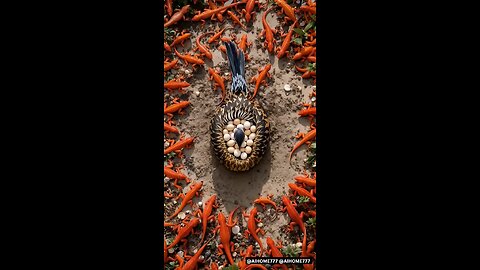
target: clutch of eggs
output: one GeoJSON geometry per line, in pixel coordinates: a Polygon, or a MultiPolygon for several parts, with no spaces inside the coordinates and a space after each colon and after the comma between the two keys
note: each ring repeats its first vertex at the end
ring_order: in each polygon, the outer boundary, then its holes
{"type": "Polygon", "coordinates": [[[247,120],[236,119],[230,122],[225,126],[223,131],[224,137],[228,152],[236,157],[236,158],[244,160],[252,153],[252,147],[255,139],[256,133],[256,126],[247,120]],[[245,137],[243,143],[239,146],[234,139],[234,133],[237,129],[241,129],[245,132],[245,137]]]}

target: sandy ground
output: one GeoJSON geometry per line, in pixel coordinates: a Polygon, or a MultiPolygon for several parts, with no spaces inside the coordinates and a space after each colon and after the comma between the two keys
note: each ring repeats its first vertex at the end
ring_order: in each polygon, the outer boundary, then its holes
{"type": "MultiPolygon", "coordinates": [[[[283,195],[287,194],[289,189],[287,183],[294,182],[294,176],[302,174],[305,164],[307,147],[303,146],[296,151],[290,164],[288,160],[290,152],[297,141],[294,137],[298,132],[307,132],[309,128],[309,122],[307,118],[299,118],[297,112],[302,108],[300,104],[310,101],[308,95],[313,91],[312,80],[303,80],[294,68],[293,61],[285,57],[280,60],[274,55],[270,55],[262,46],[262,41],[257,37],[263,28],[261,20],[262,13],[256,14],[253,26],[247,27],[246,31],[235,25],[235,30],[226,30],[225,35],[235,32],[238,41],[243,34],[248,34],[248,41],[253,43],[247,52],[251,60],[246,66],[246,80],[258,74],[258,69],[263,67],[268,63],[273,64],[270,73],[272,77],[268,82],[268,87],[260,90],[256,97],[262,105],[271,123],[271,137],[270,146],[260,163],[248,172],[240,173],[228,171],[214,155],[210,140],[209,131],[210,122],[217,104],[221,97],[220,88],[214,91],[212,82],[208,80],[208,75],[207,71],[209,67],[220,67],[222,74],[230,72],[226,56],[214,46],[210,46],[213,56],[213,61],[206,59],[206,64],[195,71],[192,78],[187,79],[191,86],[186,88],[188,99],[191,103],[184,116],[175,116],[179,130],[187,136],[193,136],[197,138],[192,148],[184,150],[185,158],[185,168],[181,171],[193,180],[204,182],[203,195],[201,199],[205,202],[211,195],[216,194],[220,205],[219,211],[230,213],[235,207],[239,206],[251,209],[254,200],[261,196],[273,194],[276,201],[283,195]],[[288,92],[284,90],[284,84],[289,84],[292,89],[288,92]]],[[[189,23],[187,28],[192,34],[191,40],[185,42],[184,47],[176,46],[180,52],[189,51],[195,47],[195,39],[200,32],[217,30],[226,25],[231,25],[231,18],[222,24],[208,20],[205,27],[199,28],[197,24],[193,26],[189,23]]],[[[286,226],[290,220],[286,214],[278,214],[278,218],[273,222],[265,221],[263,228],[272,239],[282,239],[280,228],[286,226]]],[[[277,14],[273,11],[267,15],[267,22],[273,29],[279,25],[277,14]]],[[[227,92],[230,87],[230,82],[226,82],[227,92]]],[[[253,91],[255,85],[251,84],[249,89],[253,91]]],[[[257,206],[259,212],[263,211],[261,206],[257,206]]],[[[265,246],[265,238],[261,237],[262,241],[265,246]]],[[[282,45],[279,40],[276,46],[282,45]]],[[[201,200],[196,198],[194,202],[201,200]]]]}

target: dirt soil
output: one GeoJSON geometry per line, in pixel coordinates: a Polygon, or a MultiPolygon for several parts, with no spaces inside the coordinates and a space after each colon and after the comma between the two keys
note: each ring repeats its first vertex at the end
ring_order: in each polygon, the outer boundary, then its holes
{"type": "MultiPolygon", "coordinates": [[[[289,163],[289,154],[298,140],[293,138],[298,132],[309,132],[309,120],[296,114],[303,108],[300,104],[309,102],[309,95],[314,89],[311,79],[303,80],[294,67],[294,61],[286,57],[279,60],[276,55],[270,54],[262,45],[263,41],[259,37],[263,28],[261,20],[264,9],[254,16],[254,23],[247,26],[247,31],[236,25],[232,25],[232,21],[225,12],[224,24],[208,20],[203,27],[200,23],[182,22],[193,36],[181,46],[175,46],[181,54],[191,51],[196,47],[195,40],[198,35],[207,31],[216,31],[230,24],[236,28],[225,31],[224,37],[234,33],[239,41],[243,34],[248,34],[248,41],[253,43],[246,52],[251,60],[246,63],[246,81],[258,75],[258,69],[269,63],[273,65],[270,71],[272,78],[268,80],[268,87],[260,89],[256,97],[262,105],[269,119],[271,126],[271,135],[270,146],[260,163],[248,172],[241,173],[228,171],[215,156],[210,142],[209,127],[214,111],[221,98],[221,89],[213,90],[213,82],[208,80],[208,67],[219,68],[226,79],[225,73],[230,73],[226,55],[217,48],[218,44],[209,46],[214,60],[204,59],[206,64],[193,71],[190,65],[171,72],[184,74],[187,69],[187,76],[191,72],[193,76],[186,80],[192,85],[184,90],[188,91],[181,99],[190,101],[191,105],[185,110],[185,115],[181,116],[175,115],[174,119],[181,133],[188,137],[193,136],[197,138],[192,148],[183,150],[185,168],[180,171],[194,181],[203,181],[203,193],[200,199],[196,197],[193,202],[206,201],[215,193],[220,206],[217,211],[221,211],[226,215],[239,206],[242,210],[248,207],[247,214],[252,209],[254,200],[272,193],[278,206],[282,206],[280,197],[289,193],[288,183],[294,183],[294,177],[304,172],[307,146],[299,147],[289,163]],[[284,85],[289,84],[292,90],[286,92],[284,85]]],[[[269,221],[272,217],[262,220],[266,235],[260,237],[266,248],[266,236],[288,243],[293,241],[285,240],[284,230],[290,219],[287,214],[279,213],[274,221],[269,221]]],[[[267,15],[267,22],[273,28],[280,29],[279,16],[273,11],[267,15]]],[[[269,215],[261,206],[257,206],[259,212],[269,215]]],[[[230,88],[230,81],[226,81],[227,92],[230,88]]],[[[250,91],[254,90],[254,84],[250,84],[250,91]]],[[[190,190],[186,185],[183,192],[190,190]]],[[[188,205],[183,211],[191,209],[188,205]]],[[[281,46],[281,40],[275,46],[281,46]]],[[[204,38],[202,44],[207,43],[204,38]]],[[[179,96],[178,92],[172,95],[179,96]]]]}

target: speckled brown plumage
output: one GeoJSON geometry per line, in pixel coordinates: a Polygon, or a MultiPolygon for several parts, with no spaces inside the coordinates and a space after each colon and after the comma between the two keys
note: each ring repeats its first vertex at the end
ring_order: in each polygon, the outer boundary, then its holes
{"type": "Polygon", "coordinates": [[[214,117],[211,122],[210,131],[212,144],[216,155],[226,168],[233,171],[245,171],[249,170],[259,163],[265,152],[269,143],[269,134],[270,126],[264,111],[255,99],[252,103],[242,93],[238,96],[234,96],[232,100],[228,100],[225,105],[217,109],[214,117]],[[252,149],[252,153],[244,160],[239,159],[228,153],[226,144],[223,135],[223,130],[229,121],[233,121],[235,118],[244,119],[255,124],[257,128],[256,135],[252,149]]]}

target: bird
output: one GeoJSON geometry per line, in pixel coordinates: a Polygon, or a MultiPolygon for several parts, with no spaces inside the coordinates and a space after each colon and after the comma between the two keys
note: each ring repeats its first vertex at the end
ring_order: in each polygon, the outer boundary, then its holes
{"type": "Polygon", "coordinates": [[[229,89],[223,102],[215,111],[210,127],[211,142],[215,154],[222,164],[229,170],[236,172],[242,172],[250,170],[259,163],[269,146],[270,132],[270,124],[264,110],[256,99],[250,100],[251,95],[245,77],[245,56],[242,50],[238,49],[237,45],[230,41],[224,43],[227,50],[227,57],[232,76],[232,81],[229,89]],[[236,126],[231,137],[232,122],[237,121],[233,126],[236,126]],[[227,142],[231,144],[235,143],[235,147],[227,145],[227,142]],[[246,125],[238,124],[239,119],[246,125]],[[226,130],[228,126],[231,130],[226,130]],[[249,149],[251,153],[247,153],[249,149]]]}

